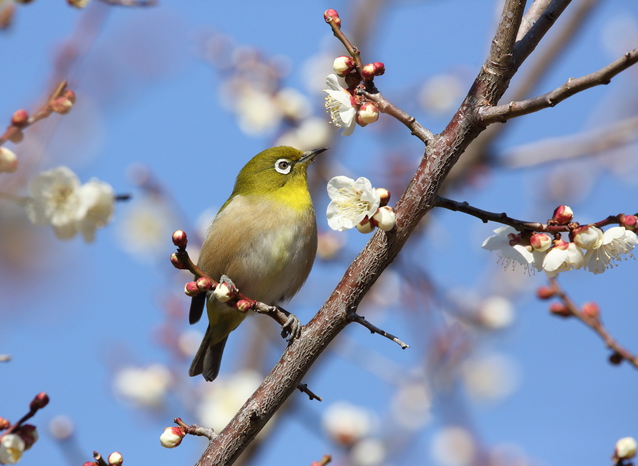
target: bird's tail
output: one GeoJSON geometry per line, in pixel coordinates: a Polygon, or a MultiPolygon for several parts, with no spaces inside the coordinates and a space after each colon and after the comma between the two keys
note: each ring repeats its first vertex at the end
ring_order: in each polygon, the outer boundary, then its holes
{"type": "Polygon", "coordinates": [[[202,342],[194,358],[189,370],[189,376],[195,376],[202,374],[206,381],[213,381],[218,375],[224,348],[228,337],[227,336],[215,344],[211,344],[212,336],[211,326],[209,325],[202,342]]]}

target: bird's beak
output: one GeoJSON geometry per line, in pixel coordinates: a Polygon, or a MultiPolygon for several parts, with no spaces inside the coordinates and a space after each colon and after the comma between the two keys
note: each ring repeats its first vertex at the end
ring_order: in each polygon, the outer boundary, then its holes
{"type": "Polygon", "coordinates": [[[311,163],[316,155],[317,155],[329,149],[326,147],[322,147],[324,148],[320,148],[312,150],[304,151],[302,154],[301,158],[299,159],[299,163],[311,163]]]}

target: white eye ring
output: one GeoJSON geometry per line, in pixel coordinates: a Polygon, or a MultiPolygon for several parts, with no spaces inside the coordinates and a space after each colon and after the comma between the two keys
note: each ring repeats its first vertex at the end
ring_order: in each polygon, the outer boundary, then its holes
{"type": "Polygon", "coordinates": [[[278,159],[275,164],[275,167],[276,171],[282,174],[289,174],[291,170],[292,166],[292,163],[287,159],[281,158],[283,159],[278,159]]]}

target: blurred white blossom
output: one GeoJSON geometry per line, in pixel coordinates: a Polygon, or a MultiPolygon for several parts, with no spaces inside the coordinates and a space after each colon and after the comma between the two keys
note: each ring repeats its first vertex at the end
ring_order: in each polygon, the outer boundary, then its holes
{"type": "Polygon", "coordinates": [[[172,377],[168,368],[162,365],[155,364],[147,367],[125,367],[117,371],[114,377],[113,384],[115,392],[118,396],[132,403],[137,407],[158,408],[162,406],[172,381],[172,377]]]}
{"type": "Polygon", "coordinates": [[[405,429],[415,431],[427,424],[432,418],[431,408],[432,406],[432,400],[430,391],[424,383],[411,382],[406,384],[401,385],[395,393],[391,401],[391,413],[393,418],[396,423],[405,429]]]}
{"type": "Polygon", "coordinates": [[[18,434],[5,434],[0,439],[0,464],[14,464],[18,462],[22,456],[22,454],[25,449],[25,443],[18,434]]]}
{"type": "Polygon", "coordinates": [[[384,464],[387,454],[386,447],[380,439],[374,438],[365,438],[354,445],[350,453],[351,464],[354,466],[375,466],[384,464]]]}
{"type": "Polygon", "coordinates": [[[322,422],[324,430],[327,434],[335,443],[345,446],[351,446],[370,434],[375,426],[376,420],[374,413],[365,408],[361,407],[343,401],[334,403],[327,408],[323,415],[322,422]]]}
{"type": "Polygon", "coordinates": [[[517,365],[509,358],[500,354],[490,354],[488,355],[476,356],[465,361],[461,368],[462,379],[469,394],[474,400],[484,402],[492,402],[503,398],[514,392],[519,387],[520,373],[517,365]]]}
{"type": "Polygon", "coordinates": [[[436,464],[444,466],[468,466],[474,463],[475,458],[477,454],[477,448],[473,437],[467,429],[459,426],[448,426],[441,429],[434,434],[431,445],[431,454],[434,459],[436,464]]]}

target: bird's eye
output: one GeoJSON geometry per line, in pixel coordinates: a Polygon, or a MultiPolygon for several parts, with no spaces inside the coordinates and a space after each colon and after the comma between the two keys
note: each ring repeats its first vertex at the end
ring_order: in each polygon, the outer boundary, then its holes
{"type": "Polygon", "coordinates": [[[278,159],[275,164],[275,168],[277,172],[284,174],[289,174],[291,170],[292,166],[291,162],[287,159],[278,159]]]}

